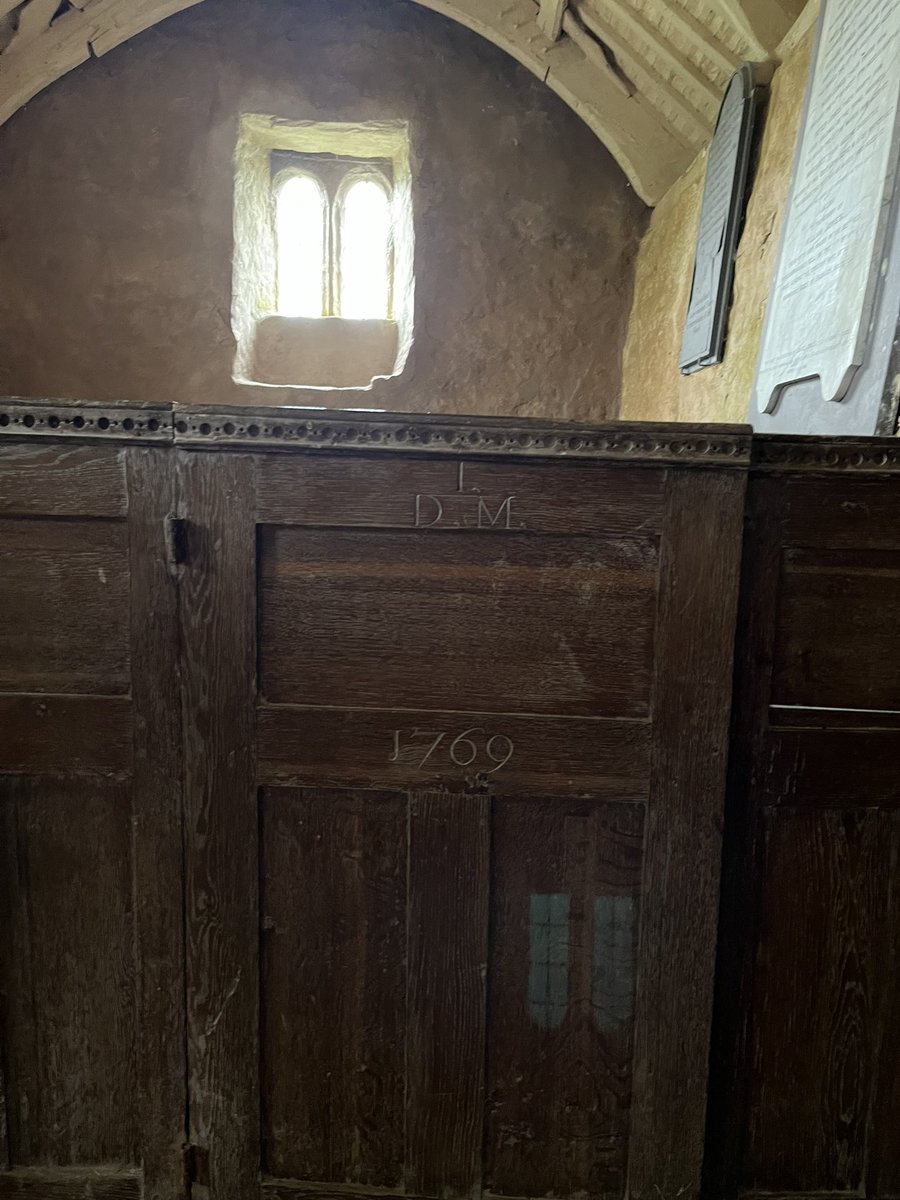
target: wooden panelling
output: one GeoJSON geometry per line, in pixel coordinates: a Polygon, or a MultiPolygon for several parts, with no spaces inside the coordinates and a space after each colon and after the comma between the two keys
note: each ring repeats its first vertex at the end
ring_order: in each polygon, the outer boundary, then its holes
{"type": "Polygon", "coordinates": [[[268,789],[262,795],[261,923],[263,943],[261,999],[264,1137],[264,1168],[269,1175],[290,1179],[398,1187],[403,1181],[406,998],[407,802],[398,793],[268,789]]]}
{"type": "Polygon", "coordinates": [[[768,731],[761,746],[755,788],[760,804],[823,808],[857,809],[879,807],[900,809],[900,728],[879,730],[840,728],[795,730],[777,727],[768,731]]]}
{"type": "Polygon", "coordinates": [[[105,521],[11,519],[0,521],[0,650],[0,691],[121,694],[128,691],[128,582],[127,531],[124,523],[105,521]]]}
{"type": "Polygon", "coordinates": [[[653,534],[661,525],[665,470],[560,461],[556,463],[461,461],[408,458],[308,456],[298,457],[271,456],[257,459],[258,516],[261,522],[311,525],[448,529],[490,528],[497,532],[584,533],[604,536],[653,534]]]}
{"type": "Polygon", "coordinates": [[[898,500],[896,480],[884,479],[833,478],[790,478],[777,481],[777,499],[769,507],[770,514],[777,506],[784,514],[784,545],[800,548],[845,549],[851,550],[900,549],[900,524],[897,512],[898,500]]]}
{"type": "Polygon", "coordinates": [[[258,1187],[260,1148],[258,989],[258,818],[255,782],[255,572],[252,477],[251,463],[244,455],[214,456],[178,456],[183,511],[189,522],[188,570],[184,572],[180,594],[181,619],[186,879],[187,1043],[191,1142],[208,1155],[208,1183],[215,1200],[247,1200],[258,1187]]]}
{"type": "Polygon", "coordinates": [[[488,1081],[485,1181],[489,1192],[511,1196],[616,1195],[623,1194],[631,1087],[631,1053],[643,834],[643,806],[549,798],[502,799],[495,801],[492,840],[492,946],[489,970],[488,1081]]]}
{"type": "Polygon", "coordinates": [[[753,1010],[752,1095],[745,1187],[775,1191],[853,1191],[864,1185],[866,1130],[877,1077],[881,1024],[886,1016],[884,990],[891,980],[883,968],[888,936],[894,940],[900,912],[891,874],[897,870],[900,845],[900,815],[869,811],[852,814],[837,812],[786,812],[766,816],[764,899],[753,1010]]]}
{"type": "Polygon", "coordinates": [[[37,1168],[0,1173],[0,1199],[17,1198],[21,1200],[141,1200],[141,1176],[136,1172],[129,1172],[118,1169],[67,1169],[37,1168]]]}
{"type": "Polygon", "coordinates": [[[184,1194],[182,1147],[185,1139],[184,936],[181,788],[182,778],[177,594],[167,566],[164,520],[175,508],[175,457],[158,449],[133,448],[126,451],[129,504],[130,622],[134,737],[133,794],[134,877],[137,937],[140,950],[138,1076],[143,1200],[176,1200],[184,1194]]]}
{"type": "Polygon", "coordinates": [[[772,693],[774,704],[860,709],[900,710],[900,553],[885,551],[787,550],[784,561],[772,693]]]}
{"type": "Polygon", "coordinates": [[[482,715],[467,713],[319,710],[312,708],[261,705],[258,714],[260,780],[264,782],[421,787],[438,785],[458,790],[480,775],[498,792],[516,792],[536,781],[558,793],[587,792],[623,799],[645,799],[649,784],[650,725],[642,721],[589,720],[482,715]]]}
{"type": "Polygon", "coordinates": [[[427,537],[421,534],[381,534],[268,527],[261,534],[260,562],[261,626],[260,636],[261,692],[268,701],[311,704],[583,715],[644,715],[648,707],[652,657],[657,555],[654,541],[506,537],[484,532],[427,537]]]}
{"type": "Polygon", "coordinates": [[[655,717],[650,802],[648,807],[635,1033],[634,1085],[629,1158],[629,1191],[632,1197],[695,1194],[701,1184],[721,858],[721,842],[745,480],[739,474],[672,472],[663,537],[654,698],[655,717]]]}
{"type": "Polygon", "coordinates": [[[69,771],[118,774],[129,770],[132,762],[132,736],[131,701],[118,697],[64,696],[37,695],[27,696],[0,696],[0,772],[26,772],[51,773],[69,771]]]}
{"type": "Polygon", "coordinates": [[[139,1162],[137,1099],[134,911],[132,901],[131,807],[127,787],[108,782],[6,779],[0,785],[7,863],[0,886],[5,895],[0,952],[8,1010],[5,1025],[9,1097],[10,1156],[16,1165],[139,1162]]]}
{"type": "Polygon", "coordinates": [[[489,800],[479,795],[451,796],[439,793],[414,793],[410,802],[409,895],[409,966],[406,1121],[407,1145],[407,1190],[428,1197],[470,1196],[480,1186],[484,1083],[485,1027],[489,869],[489,800]]]}
{"type": "Polygon", "coordinates": [[[0,515],[98,517],[124,517],[126,510],[126,495],[121,446],[54,443],[26,443],[0,446],[0,515]]]}

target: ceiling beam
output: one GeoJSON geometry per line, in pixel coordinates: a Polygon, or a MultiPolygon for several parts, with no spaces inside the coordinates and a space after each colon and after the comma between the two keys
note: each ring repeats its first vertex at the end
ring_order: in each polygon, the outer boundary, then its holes
{"type": "Polygon", "coordinates": [[[564,15],[568,4],[568,0],[540,0],[540,6],[537,21],[539,27],[548,39],[552,42],[556,42],[561,34],[564,15]]]}

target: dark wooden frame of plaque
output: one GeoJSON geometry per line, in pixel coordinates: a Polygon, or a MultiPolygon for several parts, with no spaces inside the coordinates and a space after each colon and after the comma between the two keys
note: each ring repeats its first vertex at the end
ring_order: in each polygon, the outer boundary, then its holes
{"type": "Polygon", "coordinates": [[[765,88],[753,64],[745,63],[734,74],[725,90],[710,148],[702,198],[690,298],[686,315],[680,360],[681,373],[686,375],[722,361],[733,285],[734,263],[745,210],[752,149],[758,115],[765,88]],[[741,88],[741,111],[728,206],[721,238],[721,253],[717,277],[711,289],[714,295],[703,336],[689,339],[689,331],[697,292],[696,287],[702,240],[708,215],[711,182],[710,167],[713,146],[720,135],[722,116],[732,88],[741,88]]]}

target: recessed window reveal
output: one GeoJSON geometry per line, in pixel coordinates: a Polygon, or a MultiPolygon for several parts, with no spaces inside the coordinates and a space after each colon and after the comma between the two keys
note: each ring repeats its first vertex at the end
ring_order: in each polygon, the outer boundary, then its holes
{"type": "Polygon", "coordinates": [[[291,125],[251,114],[242,118],[236,161],[233,323],[238,343],[234,375],[238,382],[323,388],[369,387],[375,378],[399,374],[412,341],[413,247],[408,140],[405,124],[346,125],[311,123],[291,125]]]}

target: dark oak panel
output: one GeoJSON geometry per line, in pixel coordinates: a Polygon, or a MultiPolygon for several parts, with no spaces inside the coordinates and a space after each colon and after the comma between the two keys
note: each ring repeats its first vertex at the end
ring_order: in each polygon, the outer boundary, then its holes
{"type": "Polygon", "coordinates": [[[757,792],[761,804],[852,810],[862,808],[900,808],[900,776],[897,771],[900,760],[900,729],[873,730],[844,728],[802,729],[775,728],[768,731],[760,751],[757,792]]]}
{"type": "Polygon", "coordinates": [[[644,536],[657,532],[661,524],[665,470],[562,461],[558,463],[461,461],[414,458],[389,459],[373,457],[270,457],[257,459],[258,518],[261,522],[306,525],[418,528],[435,530],[492,528],[495,532],[568,533],[644,536]]]}
{"type": "Polygon", "coordinates": [[[0,696],[0,772],[26,772],[51,773],[69,771],[118,774],[130,770],[132,763],[132,705],[129,699],[112,697],[35,695],[29,696],[0,696]]]}
{"type": "Polygon", "coordinates": [[[854,814],[837,812],[789,812],[767,815],[765,841],[765,889],[753,1010],[752,1091],[745,1187],[776,1191],[856,1190],[864,1184],[866,1132],[878,1064],[886,975],[881,968],[888,934],[894,935],[899,909],[890,881],[900,843],[900,816],[869,811],[854,814]]]}
{"type": "Polygon", "coordinates": [[[516,792],[536,781],[558,793],[590,792],[622,799],[644,799],[649,783],[650,724],[640,721],[558,719],[470,713],[319,709],[262,705],[258,712],[259,768],[261,782],[419,787],[437,785],[457,790],[480,776],[497,792],[516,792]]]}
{"type": "Polygon", "coordinates": [[[439,793],[415,793],[410,800],[409,891],[409,966],[406,1121],[407,1151],[407,1190],[427,1197],[470,1196],[480,1183],[484,1089],[485,1023],[489,868],[489,802],[483,795],[450,796],[439,793]]]}
{"type": "Polygon", "coordinates": [[[22,516],[123,517],[127,509],[122,447],[113,446],[55,443],[26,443],[0,446],[0,514],[22,516]]]}
{"type": "Polygon", "coordinates": [[[897,514],[898,492],[896,479],[826,477],[777,480],[778,494],[777,504],[784,516],[784,544],[800,548],[845,549],[853,550],[900,549],[900,525],[897,514]]]}
{"type": "Polygon", "coordinates": [[[97,693],[111,695],[127,693],[129,684],[128,629],[128,565],[127,530],[124,522],[8,519],[0,522],[0,655],[0,691],[97,693]]]}
{"type": "Polygon", "coordinates": [[[643,832],[643,806],[562,800],[555,798],[498,799],[494,807],[492,847],[492,946],[489,970],[487,1154],[485,1184],[492,1193],[516,1196],[621,1195],[624,1189],[631,1083],[631,1056],[643,832]]]}
{"type": "Polygon", "coordinates": [[[141,1176],[136,1172],[127,1172],[116,1169],[97,1170],[36,1168],[32,1170],[26,1169],[0,1174],[0,1198],[15,1197],[19,1200],[141,1200],[141,1176]]]}
{"type": "Polygon", "coordinates": [[[270,1175],[290,1179],[398,1187],[403,1181],[406,995],[407,803],[398,793],[268,789],[261,796],[262,863],[261,867],[262,975],[261,994],[264,1166],[270,1175]]]}
{"type": "Polygon", "coordinates": [[[0,885],[4,895],[1,946],[3,990],[8,997],[6,1035],[11,1159],[17,1165],[138,1162],[140,1157],[137,1109],[134,909],[132,899],[131,809],[127,787],[109,782],[7,779],[0,784],[6,865],[0,885]]]}
{"type": "Polygon", "coordinates": [[[783,568],[778,628],[775,644],[772,701],[776,704],[842,708],[900,710],[900,553],[885,551],[805,551],[787,550],[783,568]]]}
{"type": "Polygon", "coordinates": [[[635,539],[609,541],[562,538],[503,538],[484,532],[427,537],[420,534],[383,534],[267,527],[260,538],[260,669],[262,694],[268,701],[325,705],[467,709],[488,712],[641,716],[648,710],[658,555],[654,541],[635,539]]]}

